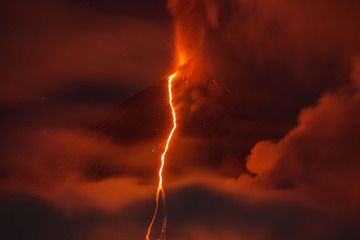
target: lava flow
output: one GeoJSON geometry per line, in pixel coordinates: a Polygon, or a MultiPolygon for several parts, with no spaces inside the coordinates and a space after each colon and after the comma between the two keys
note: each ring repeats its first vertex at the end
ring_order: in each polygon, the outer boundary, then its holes
{"type": "Polygon", "coordinates": [[[166,201],[166,196],[165,191],[163,187],[163,177],[162,175],[166,159],[166,155],[173,136],[175,132],[177,126],[176,119],[176,113],[173,102],[172,84],[177,75],[177,71],[168,77],[168,88],[169,104],[171,109],[173,122],[173,126],[167,138],[166,144],[163,152],[161,156],[161,165],[158,173],[159,179],[158,185],[156,193],[156,204],[153,216],[147,230],[146,240],[150,240],[150,236],[152,229],[154,223],[156,219],[158,213],[160,200],[160,193],[162,198],[162,205],[164,210],[164,214],[161,231],[160,239],[165,239],[166,230],[167,224],[166,201]]]}

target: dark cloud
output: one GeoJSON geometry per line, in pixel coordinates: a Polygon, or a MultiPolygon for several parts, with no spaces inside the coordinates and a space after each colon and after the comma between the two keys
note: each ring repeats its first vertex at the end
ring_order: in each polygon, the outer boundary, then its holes
{"type": "MultiPolygon", "coordinates": [[[[174,188],[169,191],[169,228],[168,237],[174,239],[218,239],[222,237],[228,237],[228,239],[240,239],[244,237],[248,239],[335,239],[355,239],[359,236],[356,227],[356,219],[352,219],[330,216],[312,207],[302,203],[274,198],[254,201],[244,196],[222,191],[207,184],[192,184],[174,188]]],[[[46,239],[50,237],[56,239],[98,239],[105,236],[109,239],[141,239],[145,232],[146,220],[152,204],[152,199],[141,199],[111,214],[105,214],[94,209],[75,213],[70,215],[62,213],[40,199],[26,196],[2,194],[1,199],[1,221],[6,227],[2,233],[9,239],[22,239],[22,234],[26,232],[27,239],[46,239]]]]}
{"type": "Polygon", "coordinates": [[[91,80],[83,81],[79,81],[79,83],[74,82],[72,85],[58,90],[58,93],[53,93],[49,94],[49,98],[54,98],[60,102],[63,101],[70,104],[86,104],[105,105],[118,103],[130,96],[134,90],[126,86],[113,84],[101,84],[101,80],[91,80]]]}
{"type": "Polygon", "coordinates": [[[0,197],[0,204],[1,220],[0,220],[2,232],[2,238],[11,240],[20,239],[64,239],[70,235],[64,231],[66,227],[70,227],[70,225],[59,211],[50,205],[45,201],[30,196],[7,194],[2,193],[0,197]]]}
{"type": "MultiPolygon", "coordinates": [[[[191,232],[193,226],[198,226],[211,234],[208,235],[215,235],[212,239],[216,239],[222,235],[221,230],[225,233],[230,232],[231,239],[239,239],[243,236],[247,236],[251,239],[326,239],[335,233],[355,237],[357,233],[356,232],[355,222],[352,222],[348,228],[353,229],[349,232],[341,227],[337,229],[331,229],[331,225],[336,225],[336,220],[313,208],[297,202],[275,199],[277,200],[253,201],[243,196],[236,196],[218,191],[214,191],[213,186],[199,186],[195,185],[185,187],[174,193],[170,192],[171,199],[169,199],[171,212],[176,218],[173,220],[176,222],[168,227],[174,226],[174,233],[181,235],[184,228],[191,232]],[[216,236],[217,231],[220,236],[216,236]],[[171,202],[176,204],[174,207],[171,202]]],[[[197,239],[194,235],[188,239],[197,239]]],[[[169,234],[173,233],[170,228],[169,234]]]]}
{"type": "Polygon", "coordinates": [[[131,1],[103,0],[78,0],[74,1],[67,1],[72,4],[76,4],[82,9],[98,11],[106,13],[117,14],[115,15],[125,16],[133,18],[146,19],[164,21],[170,21],[169,14],[165,11],[166,7],[166,0],[151,1],[143,0],[131,1]]]}

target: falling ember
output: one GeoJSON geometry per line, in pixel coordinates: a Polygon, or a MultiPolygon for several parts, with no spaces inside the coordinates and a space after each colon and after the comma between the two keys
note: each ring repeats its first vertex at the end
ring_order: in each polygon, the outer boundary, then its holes
{"type": "Polygon", "coordinates": [[[168,77],[168,88],[169,104],[171,109],[173,122],[173,126],[167,138],[166,144],[163,152],[161,156],[161,165],[158,173],[159,179],[158,185],[156,193],[156,204],[153,216],[148,227],[146,236],[146,240],[150,240],[150,236],[152,229],[154,223],[156,219],[158,213],[160,200],[160,195],[161,193],[162,205],[164,210],[164,214],[161,231],[160,239],[165,239],[166,230],[167,226],[166,200],[166,195],[163,186],[163,177],[162,175],[166,159],[166,155],[173,136],[175,132],[177,126],[176,119],[176,112],[173,103],[173,98],[172,87],[173,81],[177,75],[177,71],[168,77]]]}

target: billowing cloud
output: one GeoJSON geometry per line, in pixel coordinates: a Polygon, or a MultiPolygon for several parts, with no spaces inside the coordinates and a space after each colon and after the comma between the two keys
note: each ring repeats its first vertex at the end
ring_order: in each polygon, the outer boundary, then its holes
{"type": "Polygon", "coordinates": [[[359,163],[358,159],[360,155],[359,148],[360,125],[358,120],[360,116],[360,107],[359,77],[358,73],[359,63],[356,63],[353,78],[353,86],[341,89],[334,92],[328,93],[321,97],[317,104],[302,110],[298,120],[298,125],[287,134],[278,142],[266,141],[258,142],[252,150],[248,160],[248,165],[250,169],[258,174],[255,181],[270,188],[291,188],[303,190],[305,194],[321,202],[323,206],[327,205],[333,209],[348,209],[352,210],[358,205],[360,194],[358,187],[360,180],[358,175],[359,163]],[[346,206],[342,204],[346,200],[346,206]]]}

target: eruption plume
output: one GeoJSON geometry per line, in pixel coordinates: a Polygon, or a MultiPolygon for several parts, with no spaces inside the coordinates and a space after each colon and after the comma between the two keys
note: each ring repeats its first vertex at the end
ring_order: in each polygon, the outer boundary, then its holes
{"type": "Polygon", "coordinates": [[[184,66],[190,64],[194,67],[201,61],[201,57],[203,54],[204,45],[207,32],[211,29],[214,29],[218,27],[218,7],[216,2],[212,0],[168,0],[168,7],[173,17],[175,40],[175,46],[176,62],[178,67],[184,66]]]}

